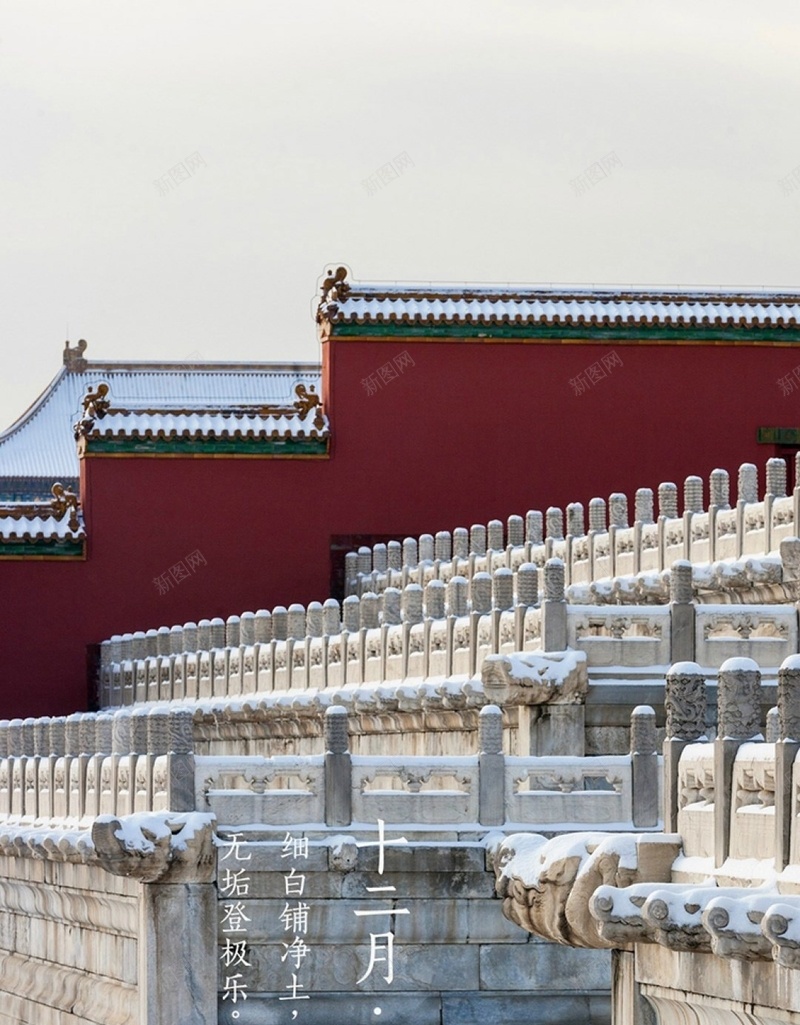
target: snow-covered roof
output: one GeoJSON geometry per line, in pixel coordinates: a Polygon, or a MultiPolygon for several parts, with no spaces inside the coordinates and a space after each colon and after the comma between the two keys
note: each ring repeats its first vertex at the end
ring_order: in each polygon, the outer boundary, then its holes
{"type": "Polygon", "coordinates": [[[304,419],[297,415],[262,415],[242,413],[196,413],[165,411],[116,410],[111,408],[102,418],[95,419],[85,433],[87,438],[280,438],[322,438],[328,436],[328,420],[323,414],[317,422],[312,415],[304,419]]]}
{"type": "Polygon", "coordinates": [[[2,491],[2,478],[41,478],[51,481],[76,479],[79,472],[73,425],[82,416],[82,398],[102,381],[109,385],[115,406],[122,408],[232,409],[264,405],[291,408],[296,399],[295,386],[301,382],[320,390],[321,368],[316,363],[195,363],[95,362],[78,358],[74,349],[65,351],[65,364],[44,392],[13,425],[0,435],[0,495],[2,491]]]}
{"type": "Polygon", "coordinates": [[[489,324],[568,326],[625,326],[794,327],[800,325],[800,290],[583,286],[514,286],[363,283],[350,281],[344,268],[329,273],[323,284],[318,319],[335,325],[376,323],[489,324]]]}
{"type": "Polygon", "coordinates": [[[50,516],[4,516],[0,509],[0,541],[31,541],[38,540],[83,541],[86,536],[82,514],[77,513],[77,526],[67,516],[60,519],[50,516]]]}

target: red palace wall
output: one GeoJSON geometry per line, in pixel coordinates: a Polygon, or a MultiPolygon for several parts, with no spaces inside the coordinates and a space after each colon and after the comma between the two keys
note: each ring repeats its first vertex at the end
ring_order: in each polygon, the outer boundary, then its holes
{"type": "Polygon", "coordinates": [[[82,495],[89,539],[86,562],[3,561],[0,567],[2,609],[0,717],[64,714],[87,707],[87,646],[118,633],[328,597],[331,536],[359,534],[401,537],[474,523],[624,490],[632,501],[634,489],[725,467],[733,473],[744,460],[758,463],[763,487],[763,463],[776,449],[756,443],[757,426],[796,426],[799,399],[782,396],[777,383],[798,361],[789,347],[702,344],[552,343],[386,340],[334,340],[324,345],[326,397],[332,432],[330,459],[91,457],[83,461],[82,495]],[[612,350],[623,362],[581,395],[575,395],[569,381],[612,350]],[[195,550],[206,560],[189,577],[160,596],[154,580],[195,550]],[[369,396],[362,380],[404,350],[415,362],[369,396]]]}

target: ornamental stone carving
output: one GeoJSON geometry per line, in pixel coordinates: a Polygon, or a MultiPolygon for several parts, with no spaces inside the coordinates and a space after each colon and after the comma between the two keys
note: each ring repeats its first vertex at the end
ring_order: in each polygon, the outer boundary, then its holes
{"type": "Polygon", "coordinates": [[[761,674],[757,664],[750,658],[732,658],[723,663],[718,675],[718,702],[719,736],[723,738],[748,739],[759,734],[761,725],[761,674]]]}
{"type": "Polygon", "coordinates": [[[97,859],[103,868],[111,874],[138,879],[142,882],[153,882],[157,880],[170,883],[209,882],[213,880],[215,868],[215,852],[213,844],[214,815],[193,813],[141,813],[123,817],[99,816],[92,825],[91,837],[97,859]]]}
{"type": "Polygon", "coordinates": [[[778,675],[778,699],[779,737],[783,740],[789,740],[800,741],[800,656],[793,655],[785,659],[780,668],[778,675]]]}
{"type": "Polygon", "coordinates": [[[705,734],[706,697],[705,678],[699,666],[693,662],[681,662],[673,665],[666,676],[665,699],[666,725],[666,737],[689,741],[696,741],[705,734]]]}

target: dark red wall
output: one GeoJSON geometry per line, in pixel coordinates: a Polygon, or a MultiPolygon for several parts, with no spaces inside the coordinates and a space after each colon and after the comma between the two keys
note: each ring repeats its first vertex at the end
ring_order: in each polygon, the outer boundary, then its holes
{"type": "Polygon", "coordinates": [[[757,426],[797,426],[800,396],[782,397],[777,381],[799,361],[789,348],[764,346],[484,343],[335,340],[325,345],[333,436],[330,459],[90,458],[84,461],[83,498],[89,535],[87,562],[0,561],[0,600],[2,607],[0,716],[64,714],[87,706],[86,647],[116,633],[328,597],[330,537],[345,534],[405,535],[461,526],[600,495],[650,486],[723,467],[733,472],[745,460],[762,464],[775,450],[755,443],[757,426]],[[581,396],[574,395],[569,380],[612,349],[623,362],[581,396]],[[361,381],[404,350],[415,363],[370,396],[361,381]],[[206,561],[162,596],[153,581],[194,550],[206,561]]]}

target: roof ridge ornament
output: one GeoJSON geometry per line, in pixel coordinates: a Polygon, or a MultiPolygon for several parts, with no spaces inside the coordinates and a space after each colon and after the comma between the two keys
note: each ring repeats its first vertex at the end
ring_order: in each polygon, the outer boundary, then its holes
{"type": "Polygon", "coordinates": [[[63,363],[69,373],[82,373],[86,371],[88,365],[86,360],[83,355],[87,348],[87,341],[81,338],[74,349],[70,345],[69,340],[66,341],[63,353],[63,363]]]}
{"type": "Polygon", "coordinates": [[[321,295],[317,312],[317,322],[334,315],[338,312],[338,301],[346,298],[352,288],[347,280],[348,269],[344,266],[338,266],[335,271],[331,269],[328,270],[321,286],[321,295]]]}
{"type": "Polygon", "coordinates": [[[82,401],[83,414],[75,424],[73,430],[76,441],[87,434],[93,427],[96,419],[102,419],[110,409],[109,385],[103,382],[98,384],[94,391],[90,388],[86,393],[82,401]]]}

